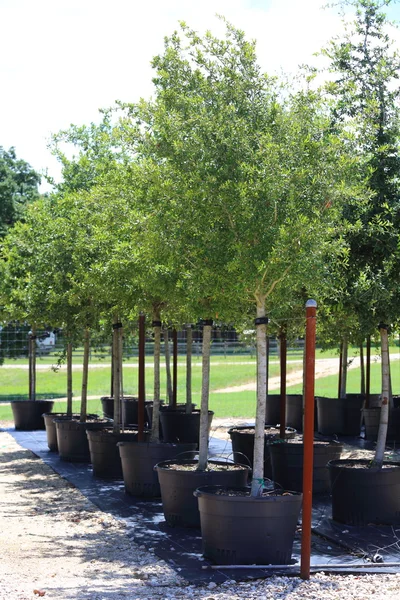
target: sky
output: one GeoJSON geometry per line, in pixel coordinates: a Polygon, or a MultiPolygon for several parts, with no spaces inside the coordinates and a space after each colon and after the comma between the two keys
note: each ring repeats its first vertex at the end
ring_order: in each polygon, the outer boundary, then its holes
{"type": "MultiPolygon", "coordinates": [[[[216,35],[223,34],[223,26],[216,14],[223,15],[235,26],[244,30],[248,38],[257,40],[258,63],[268,73],[294,73],[301,63],[316,64],[314,54],[343,28],[336,8],[323,9],[326,0],[85,0],[0,0],[0,145],[7,149],[14,145],[18,157],[27,161],[40,173],[46,172],[59,180],[60,168],[47,147],[52,134],[66,128],[71,124],[81,125],[99,121],[98,109],[112,106],[116,100],[132,102],[152,95],[152,70],[150,64],[152,57],[163,51],[163,38],[179,28],[181,19],[201,34],[208,30],[216,35]]],[[[393,6],[391,17],[400,19],[400,7],[393,6]]],[[[49,188],[43,184],[42,192],[49,188]]]]}

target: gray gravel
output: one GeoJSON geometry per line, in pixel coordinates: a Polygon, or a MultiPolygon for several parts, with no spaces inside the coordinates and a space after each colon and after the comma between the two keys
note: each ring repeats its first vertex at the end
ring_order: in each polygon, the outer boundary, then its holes
{"type": "MultiPolygon", "coordinates": [[[[0,525],[1,529],[0,556],[0,600],[24,600],[42,597],[49,599],[134,600],[155,599],[170,600],[188,598],[208,600],[276,600],[317,600],[375,599],[400,599],[400,575],[328,575],[318,572],[308,581],[287,577],[276,577],[244,583],[232,580],[221,584],[210,583],[202,586],[191,585],[152,552],[132,541],[128,535],[126,523],[98,510],[75,488],[55,473],[31,452],[21,448],[8,433],[0,431],[0,525]]],[[[129,526],[135,526],[131,518],[129,526]]]]}

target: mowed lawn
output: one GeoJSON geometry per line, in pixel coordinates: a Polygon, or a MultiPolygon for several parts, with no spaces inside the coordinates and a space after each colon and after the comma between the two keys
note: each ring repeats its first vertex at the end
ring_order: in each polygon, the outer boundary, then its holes
{"type": "MultiPolygon", "coordinates": [[[[254,383],[256,375],[256,360],[248,356],[231,357],[215,356],[212,359],[210,379],[210,407],[217,417],[227,418],[232,417],[255,418],[256,396],[255,391],[228,391],[216,394],[217,390],[254,383]]],[[[28,369],[12,368],[6,364],[0,368],[1,393],[0,398],[0,420],[12,420],[10,405],[1,404],[17,396],[26,397],[28,386],[28,369]]],[[[101,414],[101,396],[110,394],[110,366],[95,360],[89,374],[88,394],[89,398],[89,411],[101,414]]],[[[47,357],[46,361],[38,359],[38,364],[47,368],[37,370],[37,392],[40,397],[62,396],[66,394],[66,369],[53,371],[47,357]]],[[[138,375],[137,360],[131,358],[123,370],[124,390],[126,394],[137,394],[138,375]]],[[[337,395],[338,375],[334,374],[316,380],[316,395],[332,397],[337,395]]],[[[201,359],[193,359],[192,374],[193,401],[199,405],[201,393],[201,359]]],[[[179,357],[178,376],[178,402],[185,402],[186,376],[184,357],[179,357]]],[[[350,369],[348,373],[347,392],[360,392],[360,369],[350,369]]],[[[372,361],[371,370],[371,393],[379,393],[381,381],[379,362],[372,361]]],[[[153,389],[153,371],[151,357],[146,357],[146,397],[151,400],[153,389]]],[[[400,360],[392,360],[392,388],[395,394],[400,392],[400,360]]],[[[73,395],[79,399],[81,392],[82,370],[73,370],[73,395]]],[[[301,354],[296,354],[288,359],[288,372],[301,371],[302,367],[301,354]]],[[[279,364],[276,356],[272,356],[270,361],[269,376],[274,377],[279,376],[279,364]]],[[[165,369],[161,368],[161,383],[162,397],[166,398],[166,382],[165,369]]],[[[287,393],[302,393],[302,383],[287,387],[287,393]]],[[[317,352],[317,358],[337,358],[337,353],[331,351],[326,353],[317,352]]],[[[65,409],[65,402],[57,401],[53,410],[62,413],[65,409]]],[[[399,355],[399,348],[392,348],[392,355],[397,359],[399,355]]],[[[79,400],[74,400],[74,410],[79,411],[79,400]]],[[[280,393],[276,389],[270,393],[280,393]]]]}

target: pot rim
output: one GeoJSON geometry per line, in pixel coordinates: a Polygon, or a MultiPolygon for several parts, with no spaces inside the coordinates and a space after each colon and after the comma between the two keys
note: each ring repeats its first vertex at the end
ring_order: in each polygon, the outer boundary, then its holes
{"type": "Polygon", "coordinates": [[[290,490],[279,490],[283,492],[289,491],[290,495],[280,495],[276,496],[270,495],[253,497],[249,495],[245,496],[233,496],[218,494],[214,493],[219,490],[246,491],[250,491],[250,486],[245,487],[223,486],[199,486],[193,493],[195,497],[212,497],[217,499],[217,501],[240,502],[256,503],[265,502],[297,502],[300,497],[301,501],[304,493],[290,490]]]}

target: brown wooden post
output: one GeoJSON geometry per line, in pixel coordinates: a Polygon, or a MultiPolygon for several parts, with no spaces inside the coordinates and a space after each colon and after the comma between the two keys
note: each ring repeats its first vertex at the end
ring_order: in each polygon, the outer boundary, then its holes
{"type": "Polygon", "coordinates": [[[172,405],[175,409],[177,405],[177,375],[178,353],[178,342],[177,331],[174,327],[173,332],[173,380],[172,401],[172,405]]]}
{"type": "Polygon", "coordinates": [[[309,299],[306,304],[306,349],[305,396],[304,430],[303,439],[304,448],[303,465],[303,492],[302,525],[301,560],[300,575],[302,579],[310,579],[311,537],[312,515],[312,503],[314,438],[314,415],[315,371],[316,320],[316,311],[317,305],[316,301],[309,299]]]}
{"type": "Polygon", "coordinates": [[[283,325],[280,332],[280,438],[285,440],[286,416],[286,380],[287,358],[287,342],[286,329],[283,325]]]}
{"type": "Polygon", "coordinates": [[[144,423],[145,401],[145,315],[140,313],[139,320],[139,346],[138,369],[138,442],[144,442],[144,423]]]}

